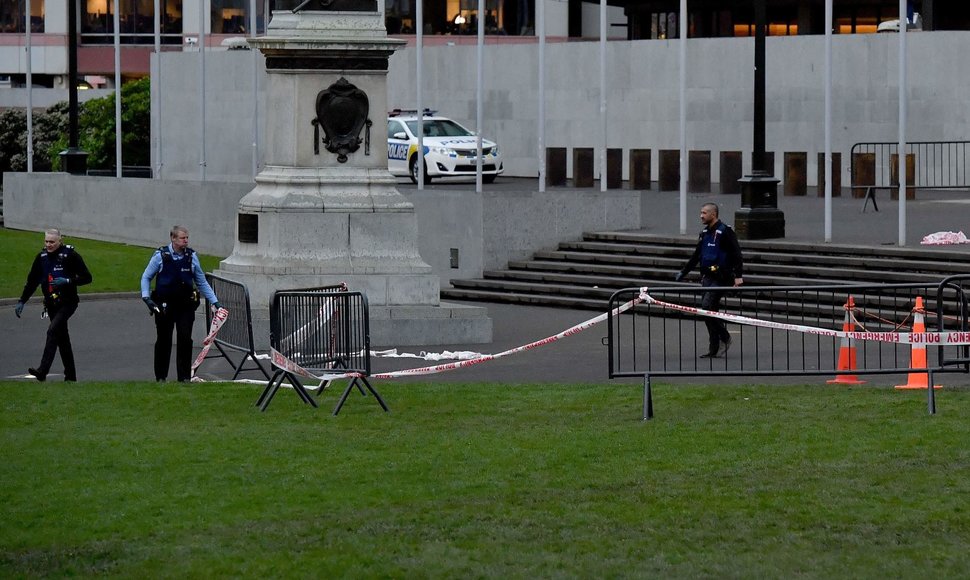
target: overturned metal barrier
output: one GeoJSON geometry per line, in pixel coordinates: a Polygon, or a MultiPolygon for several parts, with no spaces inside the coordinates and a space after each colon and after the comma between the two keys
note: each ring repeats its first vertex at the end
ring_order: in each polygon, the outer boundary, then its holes
{"type": "MultiPolygon", "coordinates": [[[[210,352],[205,359],[224,358],[234,371],[231,380],[235,380],[243,370],[259,370],[268,380],[270,376],[258,358],[254,343],[249,292],[245,285],[213,274],[206,274],[206,278],[221,303],[233,315],[226,319],[213,342],[218,352],[210,352]],[[234,360],[230,355],[230,351],[243,354],[241,358],[234,360]],[[254,366],[245,366],[250,361],[254,366]]],[[[206,325],[210,326],[214,315],[210,303],[206,299],[206,325]]]]}
{"type": "MultiPolygon", "coordinates": [[[[931,385],[933,372],[970,372],[967,345],[930,342],[927,368],[911,367],[912,344],[901,339],[932,340],[942,332],[957,331],[946,338],[963,338],[958,333],[968,331],[967,304],[969,276],[955,276],[939,284],[855,285],[726,288],[719,315],[727,324],[733,338],[725,356],[701,358],[709,349],[705,321],[712,317],[698,311],[705,288],[695,287],[629,288],[618,291],[610,298],[611,309],[647,292],[650,296],[636,307],[611,319],[607,333],[610,378],[642,378],[644,382],[643,419],[654,416],[650,378],[688,376],[798,376],[861,375],[927,373],[931,385]],[[924,298],[926,335],[902,337],[911,324],[917,297],[924,298]],[[857,368],[840,368],[840,360],[845,361],[845,337],[856,341],[853,357],[857,368]],[[850,314],[854,333],[843,331],[850,314]]],[[[932,388],[928,390],[928,411],[935,414],[935,398],[932,388]]]]}
{"type": "MultiPolygon", "coordinates": [[[[278,291],[274,295],[270,313],[272,360],[276,370],[256,403],[263,412],[284,382],[288,381],[304,403],[317,407],[316,403],[300,379],[313,379],[320,375],[337,373],[346,374],[350,379],[332,413],[337,415],[352,390],[356,388],[362,395],[372,394],[383,409],[388,412],[387,405],[367,379],[371,372],[368,305],[366,298],[361,292],[337,292],[309,289],[298,291],[278,291]]],[[[316,391],[318,395],[329,385],[330,381],[322,381],[316,391]]]]}

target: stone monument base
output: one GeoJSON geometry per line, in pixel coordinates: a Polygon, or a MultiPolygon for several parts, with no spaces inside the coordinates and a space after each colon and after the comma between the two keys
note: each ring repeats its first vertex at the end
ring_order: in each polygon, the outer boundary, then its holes
{"type": "MultiPolygon", "coordinates": [[[[370,335],[372,348],[377,349],[412,346],[482,344],[490,342],[492,338],[492,321],[484,307],[472,306],[443,302],[438,306],[383,306],[369,307],[370,321],[370,335]]],[[[252,316],[254,344],[257,351],[268,351],[270,346],[269,310],[253,309],[252,316]]]]}
{"type": "MultiPolygon", "coordinates": [[[[399,295],[394,291],[408,286],[408,276],[393,275],[367,276],[344,275],[340,276],[268,276],[257,274],[247,274],[221,268],[213,274],[244,284],[250,294],[254,344],[258,351],[268,350],[270,345],[270,309],[273,293],[278,290],[308,288],[346,283],[349,291],[357,291],[391,303],[379,304],[371,300],[368,305],[371,344],[374,348],[405,346],[476,344],[490,343],[492,339],[492,322],[485,307],[464,305],[444,302],[437,304],[393,304],[394,300],[406,297],[407,291],[399,295]]],[[[419,283],[425,276],[415,276],[419,283]]]]}

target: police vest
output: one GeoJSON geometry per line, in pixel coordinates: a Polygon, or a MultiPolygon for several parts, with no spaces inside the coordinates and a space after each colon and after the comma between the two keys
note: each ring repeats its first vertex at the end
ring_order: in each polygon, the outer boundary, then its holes
{"type": "Polygon", "coordinates": [[[713,229],[707,228],[701,233],[701,242],[700,265],[703,270],[711,270],[711,266],[717,266],[717,269],[721,269],[728,265],[728,254],[721,249],[721,242],[723,238],[726,226],[720,223],[717,228],[713,229]]]}
{"type": "Polygon", "coordinates": [[[194,288],[193,263],[192,259],[194,252],[191,248],[185,248],[183,256],[179,260],[175,260],[168,246],[158,248],[162,261],[162,265],[156,277],[156,284],[152,299],[160,303],[181,304],[198,303],[198,296],[194,288]]]}
{"type": "Polygon", "coordinates": [[[51,305],[57,305],[63,298],[76,300],[77,296],[76,290],[71,285],[58,289],[53,284],[53,280],[57,278],[72,279],[65,265],[66,259],[75,251],[72,245],[63,245],[53,253],[42,250],[40,254],[44,277],[41,284],[46,304],[51,305]]]}

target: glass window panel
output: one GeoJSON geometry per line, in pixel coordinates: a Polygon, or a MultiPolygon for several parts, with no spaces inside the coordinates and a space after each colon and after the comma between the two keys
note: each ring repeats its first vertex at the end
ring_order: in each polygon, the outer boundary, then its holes
{"type": "MultiPolygon", "coordinates": [[[[26,23],[23,0],[0,0],[0,33],[24,33],[26,23]]],[[[31,33],[45,33],[45,7],[44,0],[31,0],[30,5],[31,33]]]]}
{"type": "Polygon", "coordinates": [[[210,32],[214,34],[234,34],[243,35],[247,33],[248,21],[248,0],[211,0],[211,19],[210,32]]]}

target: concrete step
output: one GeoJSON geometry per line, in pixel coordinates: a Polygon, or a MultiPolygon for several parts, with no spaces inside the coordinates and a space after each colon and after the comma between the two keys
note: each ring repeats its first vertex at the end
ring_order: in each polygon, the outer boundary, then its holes
{"type": "MultiPolygon", "coordinates": [[[[583,240],[563,243],[555,250],[537,251],[532,259],[509,262],[507,269],[486,271],[479,280],[452,280],[454,288],[442,290],[442,296],[449,299],[498,301],[602,309],[616,289],[635,287],[676,287],[673,278],[691,254],[696,244],[696,238],[651,235],[638,232],[593,232],[584,234],[583,240]]],[[[833,284],[914,283],[935,283],[947,276],[970,271],[970,253],[934,249],[807,244],[770,240],[742,242],[745,255],[745,281],[747,286],[813,286],[833,284]]],[[[805,291],[804,304],[794,316],[809,316],[840,321],[843,314],[840,303],[844,298],[833,297],[823,305],[811,291],[805,291]]],[[[697,286],[695,271],[686,286],[697,286]]]]}
{"type": "MultiPolygon", "coordinates": [[[[600,253],[544,251],[536,253],[534,261],[522,261],[510,262],[509,269],[540,269],[636,276],[639,271],[643,276],[672,280],[687,259],[658,258],[647,256],[616,255],[600,253]]],[[[860,282],[913,283],[936,281],[948,275],[959,273],[954,271],[938,272],[917,272],[894,270],[874,270],[822,265],[763,263],[759,254],[757,261],[750,261],[745,264],[745,280],[763,279],[757,284],[785,284],[784,279],[795,278],[811,281],[816,284],[827,280],[833,283],[841,283],[848,279],[860,282]]],[[[898,261],[893,264],[898,268],[898,261]]]]}

